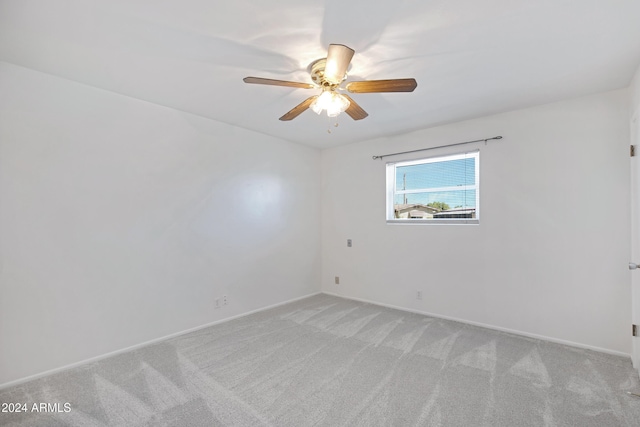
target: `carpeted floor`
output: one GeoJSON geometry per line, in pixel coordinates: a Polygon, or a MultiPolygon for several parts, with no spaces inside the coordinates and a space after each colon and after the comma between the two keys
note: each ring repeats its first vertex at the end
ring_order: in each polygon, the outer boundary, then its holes
{"type": "Polygon", "coordinates": [[[0,402],[27,403],[60,403],[60,413],[0,414],[0,426],[18,426],[340,426],[640,426],[640,400],[625,393],[640,390],[640,382],[628,359],[328,296],[320,295],[208,328],[160,343],[1,391],[0,402]],[[70,404],[65,413],[64,403],[70,404]]]}

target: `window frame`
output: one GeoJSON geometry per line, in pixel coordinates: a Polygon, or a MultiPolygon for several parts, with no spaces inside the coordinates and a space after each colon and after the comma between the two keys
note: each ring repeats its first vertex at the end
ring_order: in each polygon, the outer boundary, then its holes
{"type": "Polygon", "coordinates": [[[388,162],[386,164],[386,220],[387,224],[429,224],[433,225],[442,224],[479,224],[480,216],[480,150],[472,150],[468,151],[441,155],[417,159],[388,162]],[[437,219],[395,218],[395,197],[399,194],[424,193],[442,191],[451,191],[454,190],[475,190],[476,197],[475,208],[475,218],[449,218],[437,219]],[[472,157],[475,159],[475,185],[470,186],[466,185],[462,187],[444,187],[424,189],[409,190],[405,190],[398,193],[396,189],[396,168],[399,166],[408,166],[441,162],[462,159],[472,157]]]}

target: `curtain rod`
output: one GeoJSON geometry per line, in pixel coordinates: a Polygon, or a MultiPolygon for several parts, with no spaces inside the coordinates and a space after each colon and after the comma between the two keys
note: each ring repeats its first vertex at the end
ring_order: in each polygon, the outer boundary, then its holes
{"type": "Polygon", "coordinates": [[[393,156],[397,155],[406,154],[423,151],[435,149],[440,148],[449,147],[467,144],[479,142],[486,142],[490,140],[497,140],[502,139],[502,136],[496,136],[494,137],[464,142],[456,143],[421,149],[414,150],[395,153],[388,154],[377,156],[372,156],[373,160],[382,159],[385,157],[393,156]]]}

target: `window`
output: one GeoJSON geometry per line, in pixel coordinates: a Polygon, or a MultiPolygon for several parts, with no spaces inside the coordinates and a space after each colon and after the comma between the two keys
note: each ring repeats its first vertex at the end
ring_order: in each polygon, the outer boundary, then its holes
{"type": "Polygon", "coordinates": [[[479,215],[479,151],[417,160],[392,163],[387,163],[387,222],[397,223],[478,223],[479,215]]]}

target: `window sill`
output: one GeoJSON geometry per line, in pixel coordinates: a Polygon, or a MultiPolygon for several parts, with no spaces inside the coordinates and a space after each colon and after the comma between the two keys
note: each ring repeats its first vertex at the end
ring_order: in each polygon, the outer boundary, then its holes
{"type": "Polygon", "coordinates": [[[421,220],[415,219],[413,220],[401,219],[399,220],[388,220],[385,222],[389,225],[479,225],[479,219],[453,219],[431,220],[421,220]]]}

